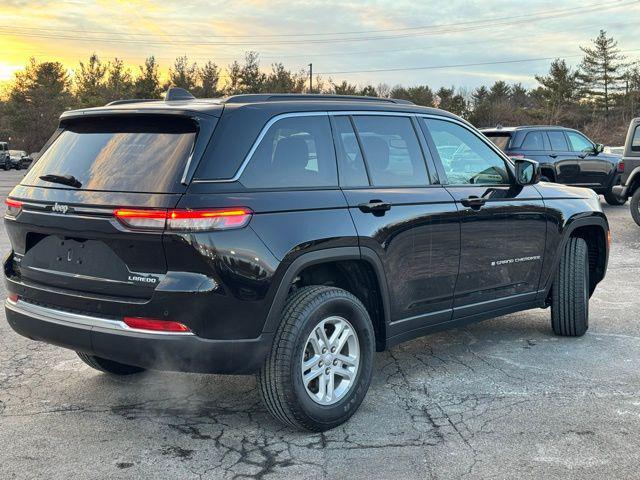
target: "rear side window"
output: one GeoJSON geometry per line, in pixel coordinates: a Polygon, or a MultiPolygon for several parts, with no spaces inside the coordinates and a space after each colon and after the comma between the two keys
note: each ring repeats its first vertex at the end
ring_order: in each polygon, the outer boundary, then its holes
{"type": "Polygon", "coordinates": [[[486,132],[485,134],[489,139],[491,141],[499,148],[504,151],[509,147],[509,143],[511,139],[511,135],[508,133],[504,133],[486,132]]]}
{"type": "Polygon", "coordinates": [[[71,175],[80,181],[82,190],[99,190],[133,192],[170,192],[179,191],[180,179],[194,144],[196,136],[196,125],[189,119],[150,117],[130,117],[84,119],[67,126],[44,153],[23,180],[21,184],[63,188],[63,186],[42,181],[39,177],[48,174],[71,175]]]}
{"type": "Polygon", "coordinates": [[[367,173],[361,151],[349,117],[343,116],[338,116],[333,118],[334,126],[334,132],[336,140],[336,152],[337,156],[340,181],[340,185],[344,187],[353,187],[368,186],[369,184],[367,173]]]}
{"type": "Polygon", "coordinates": [[[636,126],[634,132],[634,133],[631,144],[631,151],[636,151],[634,152],[640,151],[640,126],[636,126]]]}
{"type": "Polygon", "coordinates": [[[372,184],[381,187],[412,186],[423,186],[428,184],[426,165],[417,137],[410,118],[406,117],[382,116],[354,116],[353,119],[359,135],[372,184]]]}
{"type": "Polygon", "coordinates": [[[543,133],[539,131],[529,132],[527,133],[521,146],[521,150],[544,150],[544,146],[543,133]]]}
{"type": "Polygon", "coordinates": [[[560,131],[548,131],[547,133],[549,138],[552,150],[557,151],[568,151],[568,148],[564,134],[560,131]]]}
{"type": "Polygon", "coordinates": [[[337,186],[337,170],[329,120],[326,115],[291,117],[278,120],[268,129],[252,156],[240,179],[241,183],[248,188],[291,188],[330,187],[337,186]]]}

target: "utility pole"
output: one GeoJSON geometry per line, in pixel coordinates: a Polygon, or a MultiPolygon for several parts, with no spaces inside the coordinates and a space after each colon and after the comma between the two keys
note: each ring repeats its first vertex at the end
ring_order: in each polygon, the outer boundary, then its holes
{"type": "Polygon", "coordinates": [[[308,63],[309,69],[309,93],[313,93],[313,70],[312,63],[310,63],[309,65],[308,63]]]}

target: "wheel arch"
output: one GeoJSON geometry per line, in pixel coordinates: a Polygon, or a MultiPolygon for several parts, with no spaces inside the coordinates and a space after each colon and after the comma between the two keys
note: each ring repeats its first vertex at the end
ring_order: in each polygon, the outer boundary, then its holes
{"type": "Polygon", "coordinates": [[[545,298],[548,300],[556,271],[566,245],[571,237],[576,237],[583,238],[587,244],[589,257],[589,267],[590,295],[594,293],[595,288],[600,281],[604,278],[607,268],[609,249],[609,236],[610,232],[607,220],[604,216],[591,216],[586,218],[572,218],[568,220],[563,230],[563,237],[556,251],[551,269],[545,287],[545,298]]]}
{"type": "Polygon", "coordinates": [[[390,317],[388,289],[381,261],[374,251],[365,247],[337,247],[305,253],[298,257],[289,264],[280,279],[268,313],[263,332],[271,332],[276,330],[281,320],[280,316],[292,288],[315,284],[333,285],[346,290],[353,294],[365,305],[372,321],[376,337],[376,349],[380,351],[386,348],[387,325],[390,317]]]}

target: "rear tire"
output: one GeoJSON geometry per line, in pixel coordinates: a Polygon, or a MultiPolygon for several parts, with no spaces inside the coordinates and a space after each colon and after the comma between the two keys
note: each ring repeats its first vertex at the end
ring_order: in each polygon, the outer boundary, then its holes
{"type": "Polygon", "coordinates": [[[584,335],[588,329],[589,276],[588,248],[583,238],[571,237],[565,247],[557,269],[552,290],[551,321],[553,330],[556,335],[577,337],[584,335]]]}
{"type": "Polygon", "coordinates": [[[141,367],[133,366],[120,363],[110,360],[80,352],[76,352],[80,359],[89,366],[101,372],[119,376],[123,376],[135,374],[145,371],[145,369],[141,367]]]}
{"type": "Polygon", "coordinates": [[[345,290],[324,286],[311,286],[302,288],[290,295],[284,308],[281,322],[276,333],[271,351],[258,376],[259,388],[266,407],[272,415],[283,423],[292,427],[312,431],[325,431],[344,423],[355,413],[365,396],[371,379],[375,341],[374,332],[368,312],[357,298],[345,290]]]}
{"type": "Polygon", "coordinates": [[[632,217],[636,224],[640,227],[640,187],[638,187],[633,194],[630,201],[630,209],[632,217]]]}

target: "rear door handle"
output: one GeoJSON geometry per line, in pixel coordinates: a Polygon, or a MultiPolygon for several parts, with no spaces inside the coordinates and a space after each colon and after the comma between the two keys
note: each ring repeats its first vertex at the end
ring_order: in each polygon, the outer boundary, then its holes
{"type": "Polygon", "coordinates": [[[462,199],[460,202],[463,206],[468,207],[475,209],[480,209],[486,203],[486,199],[481,197],[475,196],[472,195],[465,199],[462,199]]]}
{"type": "Polygon", "coordinates": [[[556,154],[549,154],[548,156],[552,158],[556,158],[559,156],[556,154]]]}
{"type": "Polygon", "coordinates": [[[385,214],[385,212],[391,209],[391,203],[386,202],[376,199],[370,201],[367,203],[362,203],[357,206],[363,213],[371,213],[376,216],[381,216],[385,214]]]}

